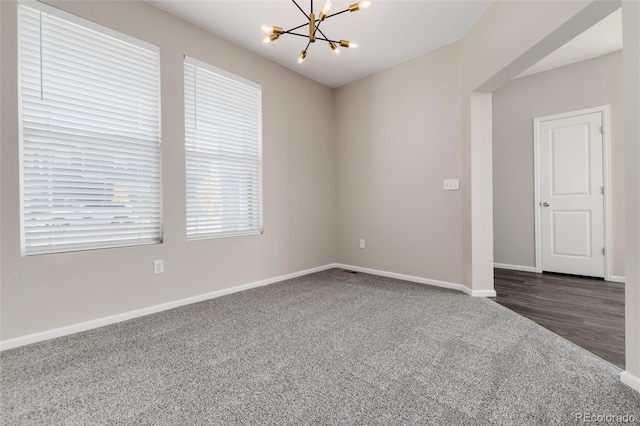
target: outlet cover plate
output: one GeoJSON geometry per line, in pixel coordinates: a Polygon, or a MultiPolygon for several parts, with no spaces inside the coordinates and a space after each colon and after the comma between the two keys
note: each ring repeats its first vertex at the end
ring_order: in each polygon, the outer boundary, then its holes
{"type": "Polygon", "coordinates": [[[443,185],[443,189],[446,191],[458,191],[460,188],[459,179],[455,178],[457,179],[444,179],[443,185]]]}

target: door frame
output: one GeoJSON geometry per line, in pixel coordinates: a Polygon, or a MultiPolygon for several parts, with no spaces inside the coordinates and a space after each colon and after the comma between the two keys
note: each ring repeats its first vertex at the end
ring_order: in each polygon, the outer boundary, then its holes
{"type": "Polygon", "coordinates": [[[611,198],[611,178],[610,155],[610,105],[601,106],[534,118],[533,122],[534,126],[534,192],[535,268],[537,273],[542,273],[542,252],[541,243],[542,237],[541,233],[540,194],[540,127],[543,122],[600,112],[602,114],[603,130],[603,169],[604,203],[603,209],[604,223],[604,241],[605,251],[604,280],[611,281],[612,275],[612,261],[611,198]]]}

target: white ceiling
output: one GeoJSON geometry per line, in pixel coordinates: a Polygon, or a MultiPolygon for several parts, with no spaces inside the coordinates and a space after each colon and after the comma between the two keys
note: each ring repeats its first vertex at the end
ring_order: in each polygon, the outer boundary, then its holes
{"type": "Polygon", "coordinates": [[[622,12],[620,8],[618,10],[573,39],[518,76],[517,78],[537,73],[573,63],[589,59],[617,51],[622,50],[623,46],[622,33],[622,12]]]}
{"type": "MultiPolygon", "coordinates": [[[[340,56],[333,53],[326,43],[319,41],[310,46],[306,60],[301,64],[297,63],[298,56],[307,43],[307,39],[287,34],[267,45],[261,43],[265,36],[260,27],[264,25],[276,25],[287,29],[306,23],[305,18],[291,0],[146,0],[171,13],[327,86],[335,88],[438,48],[461,38],[485,10],[492,0],[373,0],[372,6],[366,10],[338,15],[323,22],[320,28],[328,38],[336,40],[346,39],[359,44],[357,49],[341,49],[340,56]]],[[[622,30],[621,9],[618,10],[566,44],[518,76],[522,77],[606,54],[622,49],[622,30]]],[[[343,10],[355,1],[334,0],[331,13],[343,10]]],[[[307,13],[310,7],[310,0],[296,0],[307,13]]],[[[317,16],[325,0],[316,0],[313,5],[317,16]]],[[[296,31],[305,35],[309,27],[303,27],[296,31]]]]}
{"type": "MultiPolygon", "coordinates": [[[[165,10],[327,86],[335,88],[445,45],[461,38],[490,4],[490,0],[456,1],[423,1],[375,0],[369,9],[351,13],[347,12],[324,21],[320,28],[330,40],[345,39],[359,44],[357,49],[341,49],[341,55],[334,54],[326,43],[318,41],[310,46],[306,60],[301,64],[296,63],[300,52],[306,45],[307,39],[290,35],[286,35],[271,43],[263,45],[264,34],[259,27],[263,25],[278,25],[286,30],[307,22],[302,13],[290,0],[220,0],[208,1],[186,0],[146,0],[165,10]]],[[[334,0],[331,13],[343,10],[356,0],[346,1],[334,0]]],[[[310,0],[298,0],[298,4],[308,13],[310,6],[310,0]]],[[[314,5],[316,16],[324,4],[324,0],[315,0],[314,5]]],[[[304,27],[296,32],[308,33],[308,27],[304,27]]]]}

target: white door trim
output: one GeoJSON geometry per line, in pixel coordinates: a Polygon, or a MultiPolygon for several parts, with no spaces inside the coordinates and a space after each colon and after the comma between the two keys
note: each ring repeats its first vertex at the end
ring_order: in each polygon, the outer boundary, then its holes
{"type": "Polygon", "coordinates": [[[610,105],[605,105],[596,107],[547,116],[534,118],[534,201],[535,233],[535,264],[536,272],[542,273],[541,222],[539,205],[540,201],[540,186],[539,182],[540,176],[540,127],[543,122],[600,112],[602,114],[603,128],[603,173],[604,197],[604,229],[605,263],[604,269],[605,273],[604,280],[611,281],[612,271],[612,255],[611,250],[612,246],[611,233],[611,178],[610,155],[610,105]]]}

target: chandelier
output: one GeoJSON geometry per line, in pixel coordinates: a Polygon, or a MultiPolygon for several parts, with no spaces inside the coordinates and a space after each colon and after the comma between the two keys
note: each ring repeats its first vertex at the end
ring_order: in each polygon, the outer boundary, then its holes
{"type": "Polygon", "coordinates": [[[317,19],[314,13],[313,0],[310,1],[311,5],[311,10],[308,15],[298,4],[295,0],[292,1],[309,22],[284,31],[282,27],[274,26],[263,26],[262,30],[269,35],[262,41],[266,44],[272,42],[287,34],[307,38],[308,42],[305,48],[301,52],[298,59],[298,63],[302,63],[305,59],[310,45],[318,40],[327,42],[329,47],[336,53],[340,53],[338,46],[348,48],[354,48],[358,45],[347,40],[334,40],[330,39],[324,34],[320,28],[321,24],[327,19],[341,14],[347,12],[355,12],[360,10],[367,9],[371,4],[370,0],[351,4],[347,9],[331,14],[329,12],[332,5],[331,0],[326,1],[317,19]],[[309,25],[309,30],[308,35],[295,32],[297,30],[309,25]],[[320,34],[318,37],[316,33],[320,34]]]}

